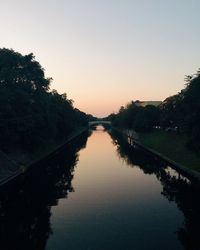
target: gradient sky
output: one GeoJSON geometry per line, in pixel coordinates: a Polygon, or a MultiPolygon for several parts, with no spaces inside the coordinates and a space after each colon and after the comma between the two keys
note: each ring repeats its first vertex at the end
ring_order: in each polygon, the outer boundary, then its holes
{"type": "Polygon", "coordinates": [[[0,0],[0,47],[12,48],[16,51],[25,54],[33,52],[36,58],[45,69],[46,76],[54,79],[51,88],[57,89],[59,93],[66,92],[69,98],[74,100],[74,105],[85,112],[98,116],[105,116],[132,100],[161,100],[180,91],[184,86],[184,76],[195,73],[200,66],[200,0],[194,0],[60,0],[0,0]]]}

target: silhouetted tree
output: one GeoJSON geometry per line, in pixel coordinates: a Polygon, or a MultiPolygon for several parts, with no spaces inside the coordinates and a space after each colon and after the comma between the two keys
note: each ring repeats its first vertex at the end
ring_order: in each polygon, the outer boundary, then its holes
{"type": "Polygon", "coordinates": [[[154,126],[159,125],[159,120],[160,112],[158,107],[152,105],[148,105],[139,110],[139,111],[135,117],[133,124],[133,126],[134,130],[139,131],[141,131],[146,132],[151,130],[154,126]]]}
{"type": "Polygon", "coordinates": [[[24,56],[12,50],[3,48],[4,49],[0,49],[0,147],[6,150],[17,147],[31,150],[35,147],[42,145],[49,140],[56,140],[60,141],[65,139],[70,133],[79,127],[87,125],[88,119],[86,114],[73,107],[73,101],[67,98],[66,94],[60,94],[55,90],[50,91],[50,86],[51,78],[46,78],[42,67],[35,59],[32,53],[24,56]]]}
{"type": "Polygon", "coordinates": [[[200,70],[194,75],[186,76],[186,84],[185,88],[175,95],[169,97],[164,100],[158,107],[150,105],[143,107],[140,101],[131,102],[125,107],[120,107],[118,114],[112,114],[107,118],[111,120],[113,126],[129,129],[133,129],[140,132],[149,131],[155,126],[158,125],[164,129],[169,128],[180,133],[184,133],[188,137],[188,142],[187,144],[190,148],[200,154],[200,111],[200,70]]]}
{"type": "Polygon", "coordinates": [[[189,138],[188,145],[196,151],[200,152],[200,70],[198,70],[196,74],[192,76],[187,77],[186,87],[185,88],[182,92],[183,92],[183,100],[182,105],[184,109],[185,122],[186,126],[186,131],[189,136],[189,138]]]}

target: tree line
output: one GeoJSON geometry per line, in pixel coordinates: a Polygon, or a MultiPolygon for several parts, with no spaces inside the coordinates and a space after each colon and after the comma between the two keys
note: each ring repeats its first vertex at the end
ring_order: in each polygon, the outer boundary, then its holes
{"type": "Polygon", "coordinates": [[[68,99],[66,94],[60,94],[55,90],[50,90],[51,78],[46,78],[43,69],[32,53],[24,56],[21,54],[11,49],[2,48],[4,49],[0,49],[0,148],[2,149],[17,148],[32,149],[50,140],[59,141],[63,141],[71,132],[76,130],[79,128],[87,125],[89,119],[93,117],[73,107],[73,100],[68,99]]]}
{"type": "Polygon", "coordinates": [[[138,101],[133,101],[129,103],[124,107],[123,105],[117,113],[110,114],[108,117],[112,122],[113,126],[129,129],[133,129],[137,132],[150,132],[153,128],[158,128],[166,130],[170,130],[178,133],[185,134],[187,138],[187,146],[196,152],[200,152],[200,70],[198,70],[196,74],[187,76],[185,80],[186,82],[185,87],[178,93],[174,95],[167,98],[157,106],[150,105],[142,106],[142,102],[138,101]]]}

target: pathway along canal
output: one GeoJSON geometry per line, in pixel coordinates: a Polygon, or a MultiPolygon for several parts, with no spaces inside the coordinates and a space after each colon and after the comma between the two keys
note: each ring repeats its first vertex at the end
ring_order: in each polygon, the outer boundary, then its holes
{"type": "Polygon", "coordinates": [[[194,184],[161,161],[137,148],[130,148],[117,134],[105,132],[102,127],[97,127],[97,130],[93,131],[92,135],[84,134],[68,145],[50,159],[42,162],[27,175],[25,179],[16,183],[14,187],[1,191],[0,202],[0,214],[1,218],[0,229],[0,249],[19,250],[107,250],[177,250],[181,249],[190,250],[198,250],[200,246],[200,213],[199,190],[194,184]]]}

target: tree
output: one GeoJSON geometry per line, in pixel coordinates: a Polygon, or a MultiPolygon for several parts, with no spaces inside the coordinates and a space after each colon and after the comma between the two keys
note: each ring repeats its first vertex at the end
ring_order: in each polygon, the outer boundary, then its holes
{"type": "Polygon", "coordinates": [[[182,92],[181,92],[177,94],[169,97],[164,100],[160,105],[159,107],[161,112],[160,121],[160,123],[163,128],[170,127],[176,127],[176,126],[183,129],[184,127],[184,122],[182,102],[183,98],[182,92]]]}
{"type": "Polygon", "coordinates": [[[56,140],[60,141],[65,139],[71,132],[81,126],[85,126],[87,123],[87,115],[73,107],[73,101],[67,98],[66,93],[60,94],[55,90],[50,91],[51,78],[45,78],[44,70],[36,60],[32,53],[24,56],[12,50],[6,49],[0,49],[0,132],[0,144],[1,148],[9,149],[12,147],[16,148],[17,147],[31,150],[35,147],[46,144],[47,140],[56,140]]]}
{"type": "Polygon", "coordinates": [[[133,128],[137,131],[141,131],[145,132],[150,131],[153,127],[154,126],[159,125],[159,120],[160,112],[158,107],[151,105],[147,105],[140,110],[135,117],[133,124],[133,128]]]}
{"type": "Polygon", "coordinates": [[[44,90],[45,91],[49,90],[49,86],[50,84],[51,78],[45,78],[44,74],[44,70],[39,63],[35,59],[34,55],[31,53],[27,55],[23,56],[19,53],[15,52],[16,51],[3,48],[5,49],[0,49],[0,86],[7,86],[11,88],[15,88],[19,86],[19,87],[25,89],[23,90],[28,91],[31,93],[44,90]]]}
{"type": "Polygon", "coordinates": [[[187,82],[186,83],[186,87],[183,91],[183,100],[182,105],[184,109],[185,121],[186,127],[186,131],[189,136],[188,146],[196,151],[200,152],[200,70],[198,70],[196,74],[192,76],[189,77],[187,82]]]}

